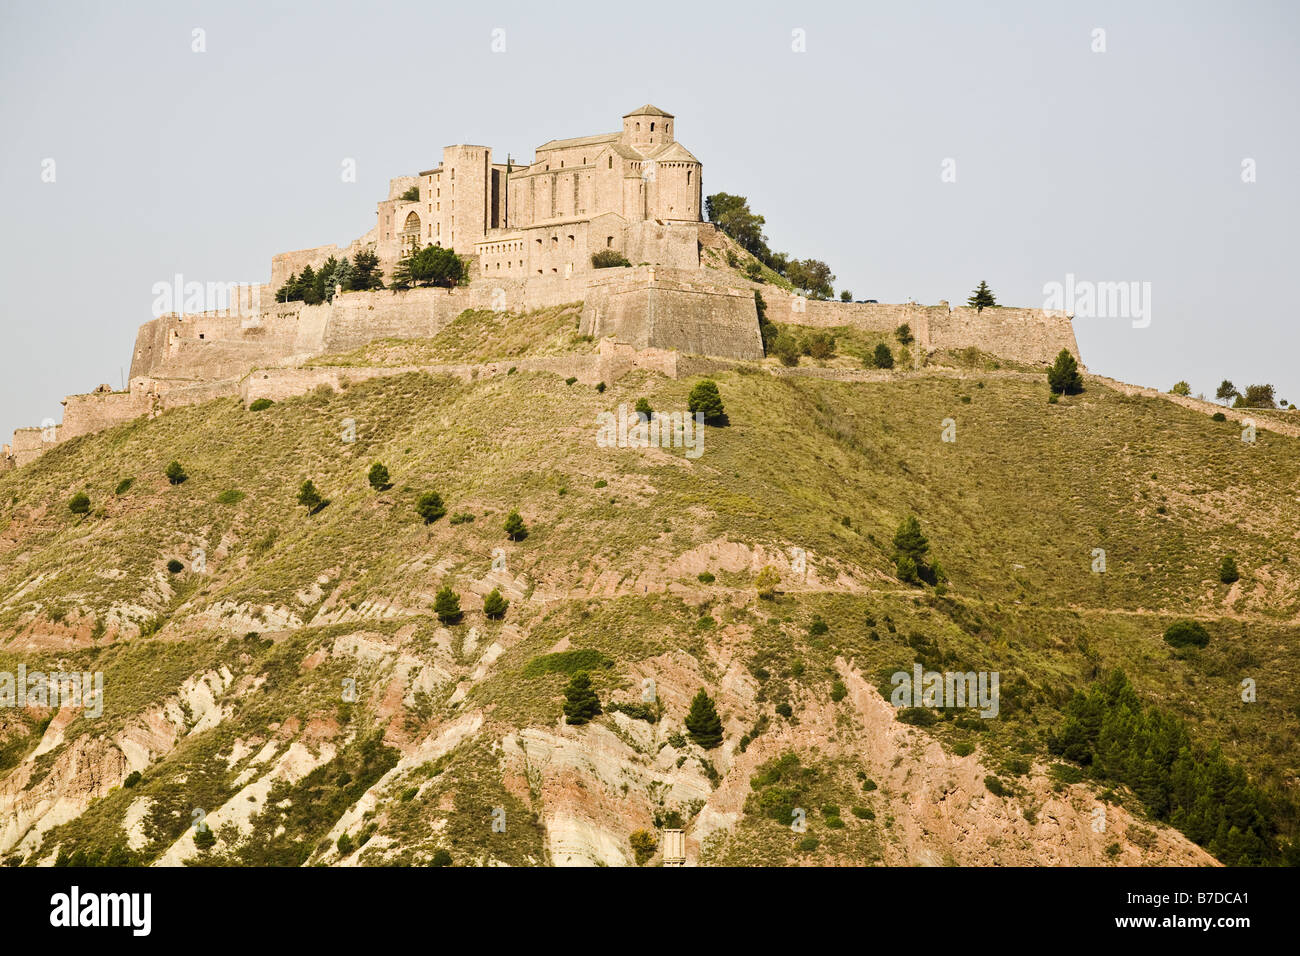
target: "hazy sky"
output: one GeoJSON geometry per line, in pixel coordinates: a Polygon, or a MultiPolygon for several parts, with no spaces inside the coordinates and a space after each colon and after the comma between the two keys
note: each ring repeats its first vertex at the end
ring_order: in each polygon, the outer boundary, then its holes
{"type": "Polygon", "coordinates": [[[1180,378],[1210,395],[1220,380],[1275,383],[1280,396],[1300,404],[1300,322],[1291,299],[1300,212],[1300,5],[1294,2],[944,3],[564,3],[439,4],[6,3],[0,13],[0,211],[0,355],[0,434],[61,415],[61,396],[123,381],[138,324],[150,318],[153,285],[180,273],[194,281],[267,281],[272,253],[357,238],[370,228],[390,177],[436,166],[444,143],[478,143],[525,161],[547,139],[618,130],[622,114],[648,101],[676,115],[678,138],[704,163],[704,190],[742,193],[763,216],[772,248],[825,260],[857,298],[958,302],[983,278],[1004,304],[1042,306],[1047,282],[1150,282],[1150,324],[1138,329],[1129,318],[1076,318],[1083,361],[1095,372],[1166,389],[1180,378]],[[357,182],[341,181],[347,159],[356,161],[357,182]],[[193,53],[194,29],[203,29],[206,52],[193,53]],[[505,52],[492,52],[495,29],[504,30],[505,52]],[[1245,160],[1253,161],[1255,182],[1242,182],[1245,160]],[[55,182],[41,179],[53,158],[55,182]]]}

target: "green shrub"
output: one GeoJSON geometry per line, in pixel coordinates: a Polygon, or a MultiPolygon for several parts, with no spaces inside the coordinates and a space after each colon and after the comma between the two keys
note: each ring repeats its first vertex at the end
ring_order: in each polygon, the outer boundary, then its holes
{"type": "Polygon", "coordinates": [[[233,505],[238,503],[246,497],[244,492],[234,489],[229,489],[220,493],[216,499],[217,503],[225,505],[233,505]]]}
{"type": "Polygon", "coordinates": [[[578,672],[609,668],[614,662],[596,649],[575,649],[538,656],[529,661],[522,669],[522,676],[530,679],[554,673],[572,676],[578,672]]]}
{"type": "Polygon", "coordinates": [[[1208,645],[1211,636],[1199,622],[1183,620],[1175,622],[1168,627],[1164,634],[1165,642],[1176,648],[1180,648],[1189,646],[1204,647],[1208,645]]]}
{"type": "Polygon", "coordinates": [[[178,461],[173,460],[166,467],[164,472],[170,484],[174,485],[178,485],[189,479],[184,469],[178,461]]]}
{"type": "Polygon", "coordinates": [[[193,841],[196,848],[203,852],[209,850],[216,844],[216,837],[215,833],[210,826],[204,825],[195,833],[193,841]]]}
{"type": "Polygon", "coordinates": [[[603,249],[591,255],[592,268],[598,269],[616,267],[630,267],[631,263],[622,253],[613,249],[603,249]]]}
{"type": "Polygon", "coordinates": [[[629,841],[634,853],[636,864],[641,867],[652,857],[657,848],[657,841],[654,835],[645,829],[638,829],[630,834],[629,841]]]}
{"type": "Polygon", "coordinates": [[[448,522],[452,525],[459,525],[468,523],[472,523],[475,519],[474,514],[463,512],[452,515],[448,522]]]}
{"type": "Polygon", "coordinates": [[[75,515],[86,515],[90,510],[90,499],[84,492],[78,492],[73,495],[67,504],[70,512],[75,515]]]}
{"type": "Polygon", "coordinates": [[[142,779],[142,772],[138,771],[133,771],[123,780],[123,787],[129,789],[137,785],[142,779]]]}
{"type": "Polygon", "coordinates": [[[338,851],[341,856],[347,856],[351,854],[355,848],[352,838],[349,834],[345,832],[339,836],[336,842],[336,846],[338,851]]]}
{"type": "Polygon", "coordinates": [[[851,809],[852,814],[859,819],[870,820],[874,820],[875,816],[874,811],[870,808],[859,806],[853,806],[851,809]]]}
{"type": "Polygon", "coordinates": [[[1211,420],[1217,422],[1226,422],[1226,415],[1222,412],[1216,412],[1211,416],[1211,420]]]}
{"type": "Polygon", "coordinates": [[[130,489],[134,482],[134,477],[128,477],[121,480],[116,487],[114,494],[118,496],[125,494],[130,489]]]}
{"type": "Polygon", "coordinates": [[[995,796],[1004,797],[1008,795],[1009,791],[1000,779],[993,775],[987,775],[984,780],[985,785],[987,790],[995,796]]]}
{"type": "Polygon", "coordinates": [[[872,357],[872,363],[876,368],[883,369],[892,369],[895,363],[893,355],[888,345],[882,342],[876,345],[872,357]]]}
{"type": "Polygon", "coordinates": [[[634,411],[648,421],[653,417],[653,410],[647,398],[641,397],[636,400],[634,411]]]}
{"type": "Polygon", "coordinates": [[[808,852],[815,851],[819,845],[819,839],[812,835],[806,835],[796,845],[798,850],[802,852],[808,852]]]}
{"type": "Polygon", "coordinates": [[[832,701],[837,703],[846,698],[848,693],[846,685],[840,680],[836,680],[833,682],[830,696],[832,701]]]}
{"type": "Polygon", "coordinates": [[[923,707],[911,707],[909,708],[900,708],[897,712],[897,718],[900,722],[915,726],[931,726],[937,722],[938,718],[931,709],[923,707]]]}
{"type": "Polygon", "coordinates": [[[272,406],[274,403],[271,399],[263,397],[255,400],[248,406],[248,410],[252,412],[259,412],[272,406]]]}
{"type": "Polygon", "coordinates": [[[384,490],[391,486],[390,476],[388,470],[384,464],[380,462],[375,462],[368,471],[368,481],[373,490],[380,491],[384,490]]]}
{"type": "Polygon", "coordinates": [[[704,571],[697,576],[699,582],[706,584],[713,583],[716,579],[712,572],[704,571]]]}
{"type": "Polygon", "coordinates": [[[434,853],[429,862],[429,867],[448,867],[452,865],[453,860],[449,852],[445,849],[439,849],[434,853]]]}
{"type": "Polygon", "coordinates": [[[1235,583],[1240,577],[1235,560],[1232,556],[1225,555],[1220,563],[1219,572],[1219,577],[1221,582],[1227,584],[1235,583]]]}
{"type": "Polygon", "coordinates": [[[184,570],[184,566],[182,562],[173,558],[168,561],[166,566],[168,571],[173,574],[178,573],[184,570]]]}
{"type": "Polygon", "coordinates": [[[781,331],[773,340],[770,352],[777,357],[782,364],[788,367],[798,366],[801,351],[798,343],[792,335],[785,331],[781,331]]]}

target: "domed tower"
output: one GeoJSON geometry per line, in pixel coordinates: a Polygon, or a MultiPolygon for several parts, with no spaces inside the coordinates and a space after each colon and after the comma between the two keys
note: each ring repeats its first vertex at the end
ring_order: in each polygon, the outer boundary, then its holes
{"type": "Polygon", "coordinates": [[[674,116],[650,104],[647,104],[623,116],[623,141],[632,146],[642,148],[653,146],[657,147],[674,142],[673,134],[674,116]]]}

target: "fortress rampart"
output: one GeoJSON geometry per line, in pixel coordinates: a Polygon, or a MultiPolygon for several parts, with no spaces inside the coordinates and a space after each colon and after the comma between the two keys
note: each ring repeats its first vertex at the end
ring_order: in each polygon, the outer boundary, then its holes
{"type": "Polygon", "coordinates": [[[498,374],[500,363],[392,368],[302,368],[303,363],[320,355],[347,352],[383,338],[432,338],[465,310],[501,310],[516,314],[582,301],[580,331],[601,340],[598,355],[522,358],[508,363],[522,370],[545,371],[590,383],[613,380],[639,367],[675,377],[721,367],[717,360],[750,361],[764,358],[754,293],[760,292],[770,320],[826,328],[848,326],[888,333],[907,322],[916,338],[918,357],[937,350],[972,347],[1022,363],[1047,365],[1063,347],[1079,355],[1068,315],[1016,308],[973,309],[940,305],[851,303],[803,299],[770,285],[756,285],[733,271],[655,265],[523,278],[477,277],[462,287],[348,292],[320,305],[274,302],[270,286],[259,286],[257,296],[222,312],[162,316],[144,323],[137,332],[128,391],[116,393],[104,385],[94,392],[66,397],[62,424],[17,430],[1,468],[26,464],[61,441],[165,410],[225,396],[280,399],[318,387],[418,370],[470,379],[498,374]]]}

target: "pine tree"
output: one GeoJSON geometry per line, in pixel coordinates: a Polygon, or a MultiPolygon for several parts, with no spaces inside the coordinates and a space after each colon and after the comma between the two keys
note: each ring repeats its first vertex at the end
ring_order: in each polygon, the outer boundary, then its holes
{"type": "Polygon", "coordinates": [[[1216,390],[1216,399],[1227,403],[1232,399],[1239,396],[1240,393],[1230,380],[1224,379],[1216,390]]]}
{"type": "Polygon", "coordinates": [[[450,585],[444,585],[436,594],[434,609],[436,615],[443,624],[450,624],[458,622],[462,616],[462,612],[458,595],[453,591],[450,585]]]}
{"type": "Polygon", "coordinates": [[[316,291],[320,301],[331,301],[334,294],[335,275],[338,265],[338,261],[335,256],[330,256],[322,266],[316,277],[316,291]]]}
{"type": "Polygon", "coordinates": [[[318,290],[316,272],[307,264],[298,279],[298,294],[295,298],[300,299],[306,305],[312,305],[319,304],[322,300],[318,290]]]}
{"type": "Polygon", "coordinates": [[[292,300],[295,296],[298,281],[296,273],[291,275],[281,287],[277,290],[276,297],[276,302],[287,302],[292,300]]]}
{"type": "Polygon", "coordinates": [[[1082,376],[1078,369],[1077,359],[1066,349],[1062,349],[1051,368],[1047,372],[1049,387],[1053,393],[1068,394],[1077,394],[1083,390],[1083,383],[1082,376]]]}
{"type": "Polygon", "coordinates": [[[685,723],[690,738],[697,744],[706,749],[717,747],[723,740],[723,726],[713,701],[702,687],[693,699],[685,723]]]}
{"type": "Polygon", "coordinates": [[[986,307],[992,307],[997,305],[995,297],[983,279],[967,301],[967,305],[981,310],[986,307]]]}
{"type": "Polygon", "coordinates": [[[173,460],[165,467],[165,474],[170,484],[177,485],[182,483],[187,480],[188,476],[181,465],[178,461],[173,460]]]}
{"type": "Polygon", "coordinates": [[[885,369],[890,369],[894,367],[894,358],[892,352],[887,344],[882,342],[876,345],[873,353],[872,362],[876,368],[885,369]]]}
{"type": "Polygon", "coordinates": [[[349,259],[344,256],[338,263],[333,276],[334,282],[343,292],[352,291],[353,272],[353,268],[349,259]]]}
{"type": "Polygon", "coordinates": [[[423,494],[416,500],[415,509],[427,525],[446,515],[446,509],[440,496],[435,490],[423,494]]]}
{"type": "Polygon", "coordinates": [[[377,256],[373,251],[364,250],[356,253],[352,263],[351,289],[363,291],[385,288],[382,281],[382,273],[379,269],[379,261],[377,256]]]}
{"type": "Polygon", "coordinates": [[[591,681],[587,671],[576,672],[564,690],[565,700],[563,708],[566,723],[572,725],[584,724],[603,712],[598,696],[591,686],[591,681]]]}
{"type": "Polygon", "coordinates": [[[368,481],[372,488],[378,491],[382,491],[390,487],[390,475],[385,465],[379,462],[375,462],[370,469],[368,475],[368,481]]]}
{"type": "Polygon", "coordinates": [[[508,609],[509,603],[501,594],[498,588],[494,588],[484,597],[484,613],[490,619],[499,619],[503,617],[508,609]]]}
{"type": "Polygon", "coordinates": [[[725,413],[716,382],[709,379],[703,379],[694,385],[688,397],[688,410],[693,414],[702,413],[706,422],[719,421],[725,413]]]}
{"type": "Polygon", "coordinates": [[[526,526],[517,510],[512,510],[508,516],[504,524],[504,529],[509,539],[513,541],[522,540],[528,533],[526,526]]]}
{"type": "Polygon", "coordinates": [[[323,500],[312,480],[308,479],[301,484],[297,499],[298,504],[307,508],[309,514],[313,513],[323,505],[323,500]]]}

